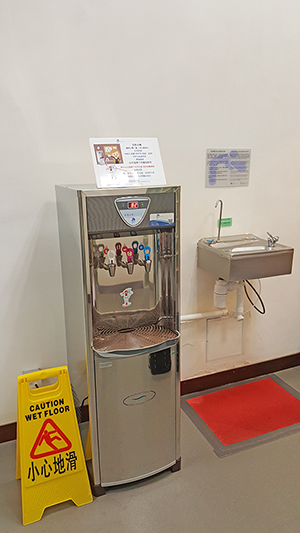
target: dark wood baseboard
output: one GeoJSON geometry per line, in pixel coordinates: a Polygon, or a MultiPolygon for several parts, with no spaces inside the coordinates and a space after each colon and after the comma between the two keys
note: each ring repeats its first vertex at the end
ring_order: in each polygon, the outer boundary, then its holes
{"type": "MultiPolygon", "coordinates": [[[[232,369],[187,380],[181,382],[181,395],[190,394],[236,382],[252,378],[290,368],[300,365],[300,353],[289,355],[275,359],[232,369]]],[[[16,439],[16,422],[0,426],[0,443],[11,441],[16,439]]],[[[81,409],[81,414],[80,418],[82,422],[88,421],[88,406],[84,405],[81,409]]]]}
{"type": "Polygon", "coordinates": [[[16,427],[16,422],[15,422],[0,426],[0,443],[2,443],[16,439],[17,428],[16,427]]]}
{"type": "Polygon", "coordinates": [[[300,365],[300,353],[286,356],[270,360],[244,366],[195,378],[187,380],[181,382],[181,395],[190,394],[236,382],[261,376],[267,374],[269,374],[300,365]]]}

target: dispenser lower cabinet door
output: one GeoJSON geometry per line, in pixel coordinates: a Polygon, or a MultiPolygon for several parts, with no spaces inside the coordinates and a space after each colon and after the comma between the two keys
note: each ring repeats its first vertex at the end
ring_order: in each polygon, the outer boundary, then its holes
{"type": "Polygon", "coordinates": [[[106,359],[95,356],[96,384],[100,461],[101,486],[106,486],[129,482],[146,477],[171,466],[176,460],[176,429],[176,397],[179,388],[178,375],[176,368],[176,346],[150,355],[146,354],[138,356],[106,359]]]}

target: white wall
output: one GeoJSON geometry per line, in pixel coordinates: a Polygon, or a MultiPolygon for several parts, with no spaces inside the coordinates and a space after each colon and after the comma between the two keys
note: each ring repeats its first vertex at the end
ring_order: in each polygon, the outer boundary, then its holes
{"type": "Polygon", "coordinates": [[[217,214],[213,204],[220,196],[224,201],[223,217],[233,217],[233,228],[225,228],[224,233],[253,232],[263,236],[267,230],[280,235],[281,242],[295,246],[293,275],[262,280],[262,294],[268,312],[263,316],[251,311],[245,318],[245,356],[221,359],[211,366],[204,362],[205,322],[182,326],[182,378],[299,352],[300,329],[299,324],[300,269],[298,247],[300,239],[299,211],[300,85],[300,6],[298,0],[185,0],[114,0],[38,0],[1,0],[0,34],[1,44],[1,268],[0,425],[16,420],[16,378],[23,370],[66,364],[62,296],[54,185],[60,183],[92,183],[94,177],[88,142],[88,137],[158,137],[168,184],[182,184],[182,314],[213,310],[212,293],[214,278],[196,267],[196,243],[199,238],[215,233],[217,214]],[[251,148],[252,156],[249,188],[209,190],[204,188],[205,148],[251,148]]]}

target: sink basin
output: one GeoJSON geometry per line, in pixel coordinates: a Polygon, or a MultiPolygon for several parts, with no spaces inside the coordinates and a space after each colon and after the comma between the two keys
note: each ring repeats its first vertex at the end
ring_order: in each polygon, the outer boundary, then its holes
{"type": "Polygon", "coordinates": [[[260,238],[252,234],[240,234],[242,235],[224,236],[219,242],[215,242],[217,238],[204,238],[198,241],[197,247],[198,255],[198,267],[210,272],[216,276],[228,281],[237,281],[243,279],[255,279],[280,275],[290,274],[292,270],[293,253],[295,249],[277,242],[271,247],[268,246],[268,241],[260,238]]]}
{"type": "Polygon", "coordinates": [[[268,250],[268,247],[261,245],[262,246],[256,245],[258,246],[251,245],[250,246],[238,247],[232,248],[231,253],[233,254],[247,252],[245,253],[263,251],[268,250]]]}

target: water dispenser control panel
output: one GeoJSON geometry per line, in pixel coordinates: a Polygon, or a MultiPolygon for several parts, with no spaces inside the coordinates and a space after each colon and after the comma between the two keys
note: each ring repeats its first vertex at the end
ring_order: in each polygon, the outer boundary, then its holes
{"type": "Polygon", "coordinates": [[[124,197],[115,200],[115,206],[120,216],[127,226],[134,227],[139,225],[144,219],[149,207],[150,203],[150,198],[124,197]]]}

